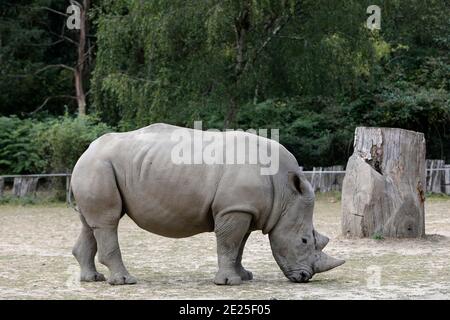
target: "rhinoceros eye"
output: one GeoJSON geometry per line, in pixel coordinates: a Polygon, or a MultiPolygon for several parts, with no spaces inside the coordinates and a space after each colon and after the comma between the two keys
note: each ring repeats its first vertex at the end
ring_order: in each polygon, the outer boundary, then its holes
{"type": "Polygon", "coordinates": [[[302,237],[302,242],[305,244],[307,244],[307,239],[303,238],[302,237]]]}

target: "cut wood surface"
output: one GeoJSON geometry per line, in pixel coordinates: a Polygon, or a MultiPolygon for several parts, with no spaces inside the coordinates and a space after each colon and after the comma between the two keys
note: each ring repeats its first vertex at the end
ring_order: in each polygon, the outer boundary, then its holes
{"type": "Polygon", "coordinates": [[[355,131],[354,153],[349,159],[343,184],[342,197],[342,231],[344,235],[356,237],[371,237],[375,236],[394,237],[422,237],[425,233],[425,215],[424,208],[426,181],[425,150],[425,139],[422,133],[393,128],[380,128],[358,127],[355,131]]]}

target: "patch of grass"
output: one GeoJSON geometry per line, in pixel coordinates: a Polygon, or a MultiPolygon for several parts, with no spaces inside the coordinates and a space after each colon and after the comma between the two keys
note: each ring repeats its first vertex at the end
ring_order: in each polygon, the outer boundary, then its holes
{"type": "Polygon", "coordinates": [[[426,199],[429,200],[450,200],[450,195],[442,194],[430,193],[426,193],[426,199]]]}
{"type": "Polygon", "coordinates": [[[319,192],[315,193],[315,196],[317,200],[325,200],[331,202],[337,202],[341,201],[341,192],[339,191],[332,191],[328,192],[322,193],[319,192]]]}
{"type": "Polygon", "coordinates": [[[47,197],[43,198],[33,197],[26,197],[20,198],[12,196],[2,196],[4,197],[0,197],[0,205],[24,206],[39,205],[44,205],[59,204],[64,202],[60,201],[57,197],[47,197]]]}
{"type": "Polygon", "coordinates": [[[374,233],[372,237],[372,239],[377,240],[383,240],[385,239],[383,235],[379,233],[374,233]]]}

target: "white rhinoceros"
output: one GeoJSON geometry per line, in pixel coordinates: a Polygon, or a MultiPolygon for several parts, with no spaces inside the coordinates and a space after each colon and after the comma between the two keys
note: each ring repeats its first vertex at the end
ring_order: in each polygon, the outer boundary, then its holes
{"type": "MultiPolygon", "coordinates": [[[[181,143],[173,140],[173,132],[181,129],[193,137],[199,131],[163,124],[154,124],[136,131],[106,134],[94,141],[80,158],[73,171],[71,187],[80,213],[82,230],[73,252],[81,267],[81,281],[104,281],[105,277],[96,270],[94,259],[97,249],[99,261],[110,270],[109,284],[134,284],[137,280],[129,274],[123,263],[119,247],[117,229],[120,218],[126,214],[141,228],[159,235],[176,238],[187,237],[204,232],[216,232],[219,269],[215,278],[214,283],[233,285],[252,279],[252,273],[243,268],[241,262],[244,245],[251,231],[260,230],[269,237],[274,258],[287,278],[295,282],[307,282],[315,273],[324,272],[340,265],[345,261],[332,258],[322,252],[329,239],[314,230],[313,221],[314,193],[310,184],[301,172],[295,157],[276,141],[238,131],[218,132],[202,132],[210,138],[256,138],[258,145],[278,147],[279,157],[278,171],[271,175],[261,175],[261,164],[239,164],[176,164],[173,160],[173,150],[181,143]]],[[[203,151],[195,147],[193,153],[203,151]]]]}

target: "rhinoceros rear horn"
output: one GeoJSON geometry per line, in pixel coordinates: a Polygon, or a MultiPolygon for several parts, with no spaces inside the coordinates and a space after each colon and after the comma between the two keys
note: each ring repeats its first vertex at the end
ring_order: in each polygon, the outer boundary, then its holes
{"type": "Polygon", "coordinates": [[[313,269],[315,273],[319,273],[327,271],[339,266],[345,263],[345,261],[340,259],[333,258],[322,252],[320,252],[319,258],[318,258],[314,264],[314,265],[313,269]]]}
{"type": "Polygon", "coordinates": [[[329,240],[329,238],[321,234],[315,230],[314,231],[314,235],[316,243],[316,249],[321,251],[321,249],[322,251],[327,244],[328,244],[329,240]]]}

